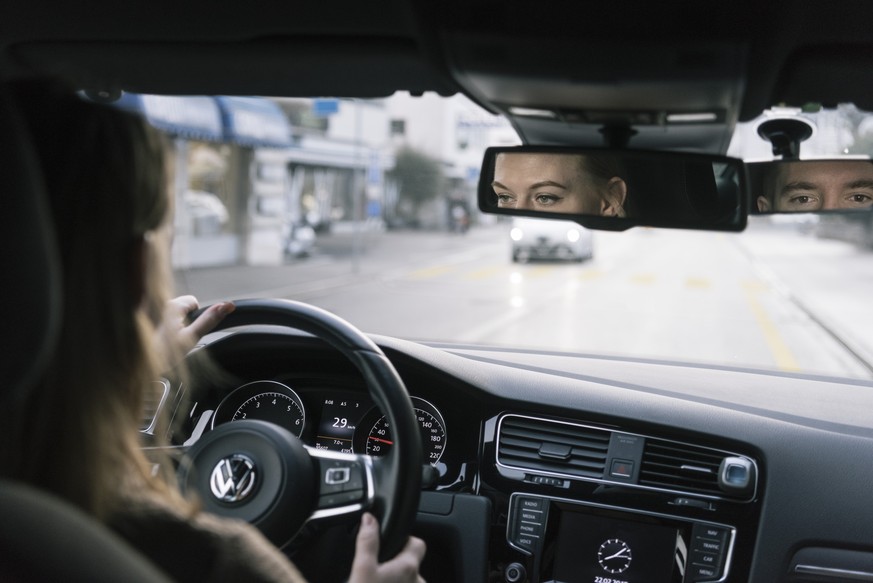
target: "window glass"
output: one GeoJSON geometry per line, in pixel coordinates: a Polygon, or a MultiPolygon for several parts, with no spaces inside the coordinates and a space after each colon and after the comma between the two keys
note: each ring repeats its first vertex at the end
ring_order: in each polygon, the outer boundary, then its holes
{"type": "MultiPolygon", "coordinates": [[[[480,214],[475,195],[483,149],[520,143],[508,122],[484,111],[465,98],[399,94],[382,100],[321,99],[276,100],[291,125],[292,144],[282,148],[176,139],[177,157],[185,165],[183,204],[177,204],[175,263],[179,291],[194,293],[205,303],[233,298],[281,297],[310,302],[340,315],[367,332],[411,339],[686,362],[860,378],[872,377],[873,349],[868,331],[873,325],[873,311],[869,306],[873,228],[866,212],[852,219],[806,215],[752,217],[748,231],[738,234],[636,228],[620,233],[586,230],[571,222],[531,222],[480,214]]],[[[816,135],[802,153],[856,155],[869,152],[872,128],[869,115],[847,105],[832,111],[792,112],[815,121],[816,135]]],[[[751,159],[771,159],[770,148],[749,123],[739,126],[729,154],[751,159]]]]}

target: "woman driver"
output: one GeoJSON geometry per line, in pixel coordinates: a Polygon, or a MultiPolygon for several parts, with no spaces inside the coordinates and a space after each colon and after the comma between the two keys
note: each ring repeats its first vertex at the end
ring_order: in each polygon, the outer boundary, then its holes
{"type": "MultiPolygon", "coordinates": [[[[178,492],[173,476],[153,475],[153,465],[141,451],[139,429],[143,404],[160,373],[234,308],[231,304],[216,304],[189,327],[183,324],[184,316],[198,305],[191,296],[170,302],[169,199],[164,163],[166,158],[160,136],[140,119],[110,107],[93,104],[47,83],[30,81],[11,84],[7,87],[25,118],[44,177],[62,263],[63,317],[58,348],[20,411],[6,411],[1,446],[3,475],[55,493],[116,530],[174,579],[221,581],[303,581],[302,576],[287,558],[249,524],[204,514],[178,492]]],[[[350,583],[422,581],[417,572],[425,550],[423,541],[412,537],[401,553],[386,563],[378,564],[378,523],[366,513],[361,521],[350,583]]]]}

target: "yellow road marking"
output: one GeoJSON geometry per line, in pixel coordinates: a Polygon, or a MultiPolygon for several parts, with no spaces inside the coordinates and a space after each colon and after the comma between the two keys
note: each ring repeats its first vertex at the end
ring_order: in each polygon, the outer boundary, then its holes
{"type": "Polygon", "coordinates": [[[476,280],[480,280],[488,278],[493,276],[503,271],[506,268],[502,266],[491,266],[474,271],[469,273],[465,275],[465,279],[476,280]]]}
{"type": "Polygon", "coordinates": [[[657,277],[653,274],[642,273],[644,274],[638,274],[632,277],[631,278],[631,282],[635,284],[646,285],[653,284],[657,277]]]}
{"type": "Polygon", "coordinates": [[[542,277],[552,272],[554,269],[553,267],[545,266],[536,266],[530,270],[527,274],[528,277],[533,278],[537,278],[542,277]]]}
{"type": "Polygon", "coordinates": [[[743,282],[743,286],[747,291],[758,292],[762,292],[770,289],[767,284],[759,280],[751,280],[743,282]]]}
{"type": "Polygon", "coordinates": [[[415,271],[410,274],[410,277],[416,279],[426,279],[440,276],[452,270],[452,267],[448,265],[437,265],[432,267],[422,269],[415,271]]]}
{"type": "Polygon", "coordinates": [[[596,279],[603,276],[603,271],[592,269],[581,273],[577,277],[577,279],[585,281],[596,279]]]}
{"type": "Polygon", "coordinates": [[[743,284],[747,301],[756,320],[763,333],[766,342],[779,368],[786,371],[796,371],[800,370],[796,359],[779,332],[777,327],[767,313],[757,296],[769,288],[761,282],[747,282],[743,284]]]}
{"type": "Polygon", "coordinates": [[[685,285],[689,288],[705,289],[710,287],[710,281],[708,278],[690,277],[686,279],[685,285]]]}

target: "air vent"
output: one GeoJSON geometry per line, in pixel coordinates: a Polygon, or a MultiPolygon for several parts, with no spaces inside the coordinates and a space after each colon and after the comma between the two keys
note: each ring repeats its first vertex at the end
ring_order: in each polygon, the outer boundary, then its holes
{"type": "Polygon", "coordinates": [[[603,479],[611,433],[607,431],[573,424],[512,415],[508,415],[502,418],[498,436],[497,461],[504,466],[527,471],[551,473],[587,478],[603,479]]]}
{"type": "Polygon", "coordinates": [[[723,459],[732,455],[725,452],[662,440],[648,438],[645,445],[639,481],[638,485],[676,491],[722,497],[726,495],[720,488],[718,482],[719,468],[723,459]]]}

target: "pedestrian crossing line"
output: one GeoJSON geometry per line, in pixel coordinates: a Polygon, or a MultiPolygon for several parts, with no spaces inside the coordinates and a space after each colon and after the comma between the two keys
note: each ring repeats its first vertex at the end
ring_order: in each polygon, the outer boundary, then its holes
{"type": "Polygon", "coordinates": [[[436,265],[434,266],[417,270],[410,273],[410,278],[419,280],[424,279],[429,279],[441,276],[453,270],[455,268],[450,265],[436,265]]]}
{"type": "Polygon", "coordinates": [[[708,278],[696,277],[688,277],[685,282],[685,287],[693,289],[707,289],[711,286],[711,282],[708,278]]]}

